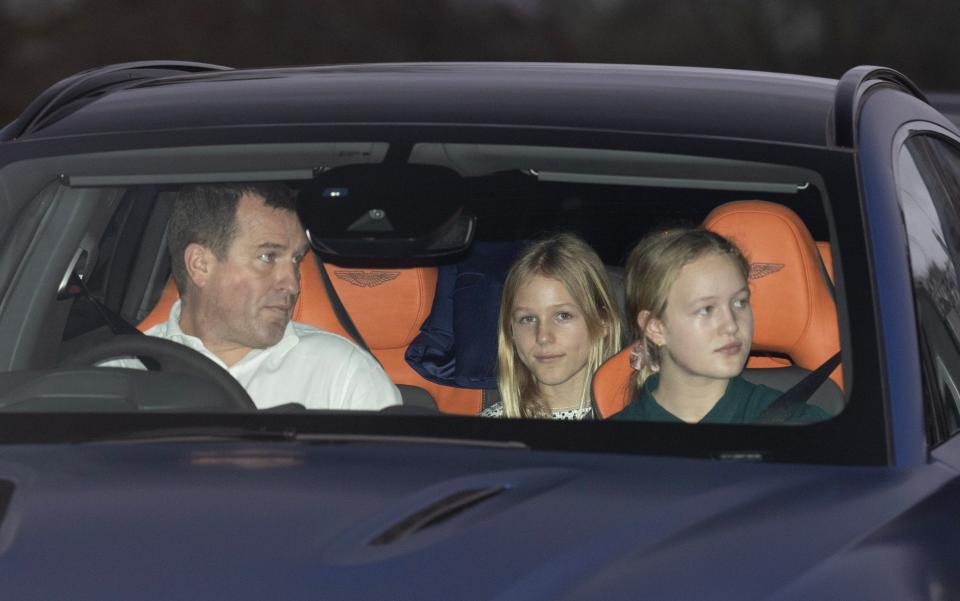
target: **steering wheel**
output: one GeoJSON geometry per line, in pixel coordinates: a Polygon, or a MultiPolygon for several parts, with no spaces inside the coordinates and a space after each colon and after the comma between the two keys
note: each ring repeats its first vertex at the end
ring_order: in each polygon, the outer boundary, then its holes
{"type": "Polygon", "coordinates": [[[231,408],[247,410],[257,408],[243,386],[228,372],[215,362],[185,345],[153,336],[132,334],[116,336],[102,343],[96,344],[62,360],[59,366],[73,368],[93,366],[105,360],[122,357],[143,357],[153,359],[160,367],[160,371],[173,374],[187,374],[202,377],[215,383],[225,394],[225,398],[231,408]]]}

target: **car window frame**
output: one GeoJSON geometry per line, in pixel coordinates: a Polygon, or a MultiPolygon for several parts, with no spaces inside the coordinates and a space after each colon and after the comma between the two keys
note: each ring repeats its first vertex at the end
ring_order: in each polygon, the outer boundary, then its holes
{"type": "MultiPolygon", "coordinates": [[[[586,138],[596,147],[721,157],[800,166],[820,175],[824,182],[822,196],[834,250],[834,261],[845,366],[853,392],[846,410],[833,420],[803,427],[809,434],[789,426],[766,426],[745,438],[743,426],[698,425],[695,438],[687,425],[610,424],[612,438],[622,438],[601,446],[598,450],[665,454],[664,439],[676,439],[682,455],[748,457],[773,448],[772,460],[867,464],[886,464],[889,457],[884,420],[883,395],[877,353],[873,350],[875,322],[869,270],[854,261],[864,253],[863,218],[858,202],[834,202],[833,198],[854,198],[858,195],[852,154],[842,150],[764,142],[647,134],[630,132],[548,131],[541,129],[513,128],[524,131],[531,143],[581,146],[586,138]],[[846,309],[845,301],[868,307],[854,314],[846,309]],[[837,230],[854,233],[838,237],[837,230]],[[720,454],[713,451],[717,448],[728,449],[720,454]],[[858,430],[856,438],[848,434],[858,430]]],[[[415,132],[426,141],[512,141],[512,132],[499,128],[413,127],[391,126],[388,130],[405,134],[415,132]]],[[[466,418],[462,432],[476,435],[516,439],[519,425],[466,418]]],[[[576,444],[559,440],[557,432],[566,432],[572,425],[548,423],[524,424],[550,447],[577,451],[576,444]]],[[[364,128],[316,128],[325,138],[342,132],[361,139],[371,139],[364,128]]],[[[443,417],[442,429],[456,433],[455,418],[443,417]]],[[[145,148],[145,140],[139,138],[134,147],[145,148]]],[[[583,440],[582,435],[574,435],[570,441],[583,440]]]]}

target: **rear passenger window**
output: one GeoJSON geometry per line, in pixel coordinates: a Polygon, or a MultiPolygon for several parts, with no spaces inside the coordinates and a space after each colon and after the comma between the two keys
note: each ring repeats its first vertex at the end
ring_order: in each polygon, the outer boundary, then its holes
{"type": "Polygon", "coordinates": [[[940,442],[960,430],[960,290],[957,274],[960,263],[960,158],[955,151],[936,139],[925,137],[914,137],[901,150],[898,168],[898,192],[908,238],[924,383],[928,399],[926,407],[930,443],[940,442]]]}

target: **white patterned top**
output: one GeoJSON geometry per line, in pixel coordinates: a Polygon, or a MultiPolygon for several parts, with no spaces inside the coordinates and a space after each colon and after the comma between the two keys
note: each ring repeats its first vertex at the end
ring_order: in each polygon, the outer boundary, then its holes
{"type": "MultiPolygon", "coordinates": [[[[592,417],[592,408],[589,406],[581,408],[568,409],[551,413],[551,419],[566,420],[577,420],[588,419],[592,417]]],[[[481,412],[480,416],[485,417],[503,417],[504,409],[502,402],[497,402],[481,412]]]]}

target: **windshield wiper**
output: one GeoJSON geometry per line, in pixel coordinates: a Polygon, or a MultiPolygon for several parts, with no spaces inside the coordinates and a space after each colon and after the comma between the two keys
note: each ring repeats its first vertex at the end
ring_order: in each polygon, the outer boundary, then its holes
{"type": "Polygon", "coordinates": [[[74,441],[78,443],[123,442],[202,442],[225,441],[280,442],[295,442],[309,444],[422,444],[513,449],[530,449],[528,445],[518,441],[502,441],[440,437],[373,434],[353,434],[310,432],[299,432],[294,429],[277,429],[218,426],[211,427],[199,426],[184,426],[186,427],[137,430],[127,431],[115,434],[100,435],[74,441]]]}
{"type": "Polygon", "coordinates": [[[102,434],[73,441],[77,443],[118,442],[191,441],[244,440],[251,441],[276,442],[285,442],[298,440],[296,430],[273,430],[261,428],[252,428],[221,426],[185,426],[181,427],[136,430],[131,430],[118,433],[102,434]]]}
{"type": "Polygon", "coordinates": [[[489,448],[530,449],[528,445],[518,441],[500,441],[480,439],[449,438],[441,437],[370,434],[333,434],[308,432],[296,434],[296,440],[309,443],[378,443],[401,444],[423,444],[484,447],[489,448]]]}

